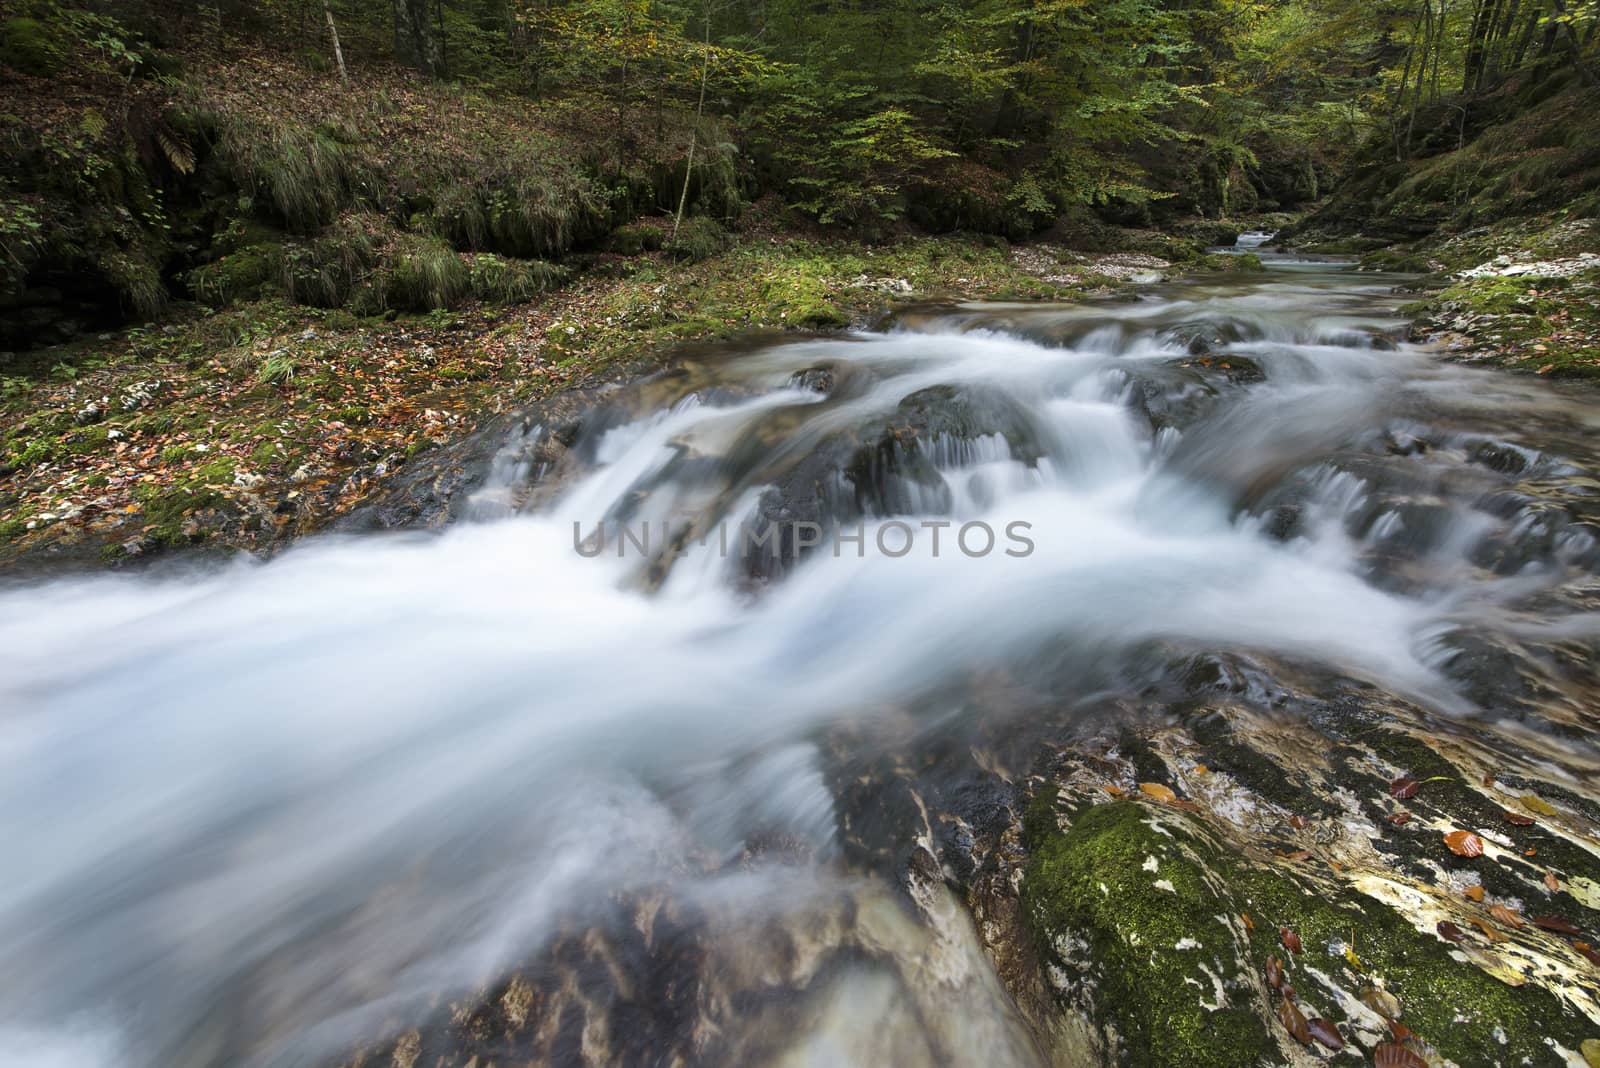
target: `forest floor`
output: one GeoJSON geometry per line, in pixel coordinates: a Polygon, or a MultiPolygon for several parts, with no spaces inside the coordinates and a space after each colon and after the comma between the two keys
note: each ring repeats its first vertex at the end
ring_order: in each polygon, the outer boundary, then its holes
{"type": "Polygon", "coordinates": [[[1169,265],[1159,258],[1126,253],[1073,254],[1051,245],[1011,246],[971,239],[913,239],[879,249],[759,235],[698,265],[674,263],[659,253],[607,257],[572,284],[523,305],[476,304],[419,315],[368,318],[265,299],[212,311],[196,307],[164,324],[94,336],[28,353],[29,364],[0,382],[0,564],[20,557],[117,562],[182,545],[266,552],[345,513],[419,454],[460,438],[489,417],[568,388],[601,383],[652,353],[668,359],[675,344],[754,328],[829,329],[862,324],[891,302],[916,298],[1077,299],[1169,265]]]}

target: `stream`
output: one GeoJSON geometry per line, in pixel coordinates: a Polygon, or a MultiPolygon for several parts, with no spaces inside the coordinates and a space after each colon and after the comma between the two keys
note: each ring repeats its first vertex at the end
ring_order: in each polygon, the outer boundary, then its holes
{"type": "Polygon", "coordinates": [[[397,1065],[488,1064],[1032,1065],[1050,1063],[1052,1038],[969,908],[979,841],[1015,823],[1041,753],[1177,723],[1224,680],[1232,702],[1307,722],[1328,694],[1378,695],[1490,763],[1594,800],[1600,765],[1593,656],[1600,630],[1600,409],[1587,393],[1445,363],[1406,341],[1400,278],[1267,253],[1269,271],[1142,286],[1133,297],[1073,304],[945,304],[900,308],[876,331],[832,336],[760,335],[692,349],[668,372],[609,392],[564,436],[533,417],[499,449],[457,521],[441,531],[318,536],[268,562],[38,580],[0,589],[0,1064],[116,1067],[337,1064],[366,1043],[397,1065]]]}

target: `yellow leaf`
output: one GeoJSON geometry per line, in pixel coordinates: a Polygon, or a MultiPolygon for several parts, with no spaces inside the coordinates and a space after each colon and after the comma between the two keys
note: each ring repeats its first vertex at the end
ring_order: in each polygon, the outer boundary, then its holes
{"type": "Polygon", "coordinates": [[[1169,802],[1176,800],[1176,794],[1167,786],[1157,783],[1139,783],[1139,789],[1148,796],[1160,801],[1169,802]]]}
{"type": "Polygon", "coordinates": [[[1535,795],[1525,795],[1520,798],[1520,803],[1530,811],[1543,816],[1556,816],[1556,810],[1550,805],[1535,795]]]}
{"type": "Polygon", "coordinates": [[[1358,971],[1362,970],[1363,966],[1361,960],[1352,947],[1346,945],[1344,953],[1345,958],[1352,968],[1358,971]]]}

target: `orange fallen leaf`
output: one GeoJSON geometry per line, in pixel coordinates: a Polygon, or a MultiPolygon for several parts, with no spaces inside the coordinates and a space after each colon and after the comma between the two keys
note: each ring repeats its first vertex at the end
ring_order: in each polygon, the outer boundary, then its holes
{"type": "Polygon", "coordinates": [[[1516,911],[1499,904],[1491,905],[1488,911],[1494,919],[1511,927],[1516,928],[1523,926],[1523,921],[1516,911]]]}
{"type": "Polygon", "coordinates": [[[1154,799],[1170,803],[1175,800],[1177,796],[1173,790],[1163,784],[1155,783],[1139,783],[1139,789],[1145,794],[1154,799]]]}
{"type": "Polygon", "coordinates": [[[1485,891],[1483,885],[1479,884],[1466,888],[1464,893],[1467,898],[1476,902],[1481,902],[1484,898],[1485,891]]]}
{"type": "Polygon", "coordinates": [[[1280,927],[1280,939],[1284,947],[1292,953],[1299,953],[1303,951],[1303,944],[1299,935],[1288,927],[1280,927]]]}
{"type": "Polygon", "coordinates": [[[1479,917],[1473,917],[1470,922],[1480,931],[1491,944],[1504,940],[1505,936],[1498,932],[1491,924],[1479,917]]]}
{"type": "Polygon", "coordinates": [[[1241,912],[1239,915],[1243,924],[1248,931],[1253,931],[1255,928],[1252,920],[1248,913],[1241,912]]]}
{"type": "Polygon", "coordinates": [[[1552,893],[1559,892],[1561,886],[1559,878],[1552,872],[1547,872],[1543,880],[1544,884],[1552,893]]]}
{"type": "Polygon", "coordinates": [[[1483,844],[1481,838],[1473,832],[1462,830],[1458,830],[1447,833],[1444,837],[1445,843],[1450,850],[1457,855],[1471,858],[1481,856],[1483,852],[1483,844]]]}
{"type": "Polygon", "coordinates": [[[1554,364],[1546,364],[1536,370],[1535,374],[1543,375],[1547,374],[1554,369],[1554,364]]]}

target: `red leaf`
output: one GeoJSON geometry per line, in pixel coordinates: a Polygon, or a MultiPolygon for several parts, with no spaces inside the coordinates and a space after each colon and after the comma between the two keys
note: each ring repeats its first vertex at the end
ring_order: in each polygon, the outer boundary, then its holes
{"type": "Polygon", "coordinates": [[[1416,794],[1421,784],[1417,780],[1407,777],[1395,779],[1390,785],[1390,795],[1396,799],[1402,800],[1411,798],[1416,794]]]}
{"type": "Polygon", "coordinates": [[[1280,939],[1284,947],[1292,953],[1299,953],[1303,951],[1303,944],[1297,933],[1286,927],[1280,927],[1280,939]]]}
{"type": "Polygon", "coordinates": [[[1313,1038],[1306,1018],[1288,997],[1280,997],[1277,1013],[1280,1021],[1293,1037],[1303,1045],[1309,1045],[1313,1038]]]}
{"type": "Polygon", "coordinates": [[[1545,915],[1530,918],[1536,926],[1552,931],[1568,935],[1576,936],[1582,933],[1579,929],[1563,918],[1552,915],[1545,915]]]}
{"type": "Polygon", "coordinates": [[[1428,1068],[1427,1062],[1406,1047],[1393,1043],[1383,1043],[1374,1050],[1374,1064],[1379,1068],[1428,1068]]]}
{"type": "Polygon", "coordinates": [[[1403,826],[1410,822],[1413,817],[1411,813],[1403,811],[1394,814],[1388,817],[1388,821],[1396,827],[1403,826]]]}
{"type": "Polygon", "coordinates": [[[1334,1051],[1340,1050],[1344,1047],[1345,1043],[1336,1026],[1328,1020],[1319,1017],[1311,1019],[1308,1026],[1312,1038],[1328,1049],[1334,1051]]]}
{"type": "Polygon", "coordinates": [[[1445,920],[1438,923],[1436,929],[1440,937],[1451,942],[1462,942],[1465,936],[1463,931],[1451,921],[1445,920]]]}
{"type": "Polygon", "coordinates": [[[1525,827],[1534,825],[1536,821],[1533,818],[1509,811],[1504,811],[1503,816],[1506,822],[1514,826],[1525,827]]]}

